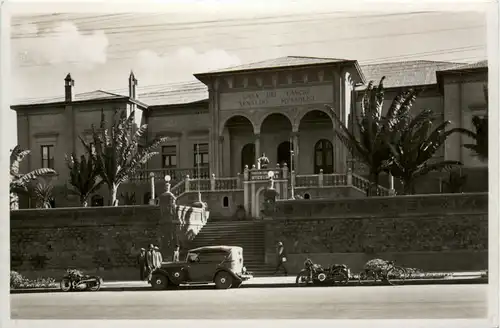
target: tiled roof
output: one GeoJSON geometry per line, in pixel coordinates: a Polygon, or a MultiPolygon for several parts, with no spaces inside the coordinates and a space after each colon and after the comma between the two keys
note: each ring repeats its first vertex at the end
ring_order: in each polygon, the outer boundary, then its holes
{"type": "MultiPolygon", "coordinates": [[[[123,98],[125,95],[116,94],[101,90],[97,90],[78,94],[75,95],[74,101],[100,100],[116,99],[123,98]]],[[[52,103],[64,102],[65,98],[63,96],[59,97],[56,97],[40,99],[30,99],[24,100],[19,104],[20,106],[25,105],[45,104],[52,103]]]]}
{"type": "Polygon", "coordinates": [[[466,70],[482,68],[488,68],[488,60],[482,60],[484,61],[474,62],[476,63],[462,64],[456,65],[453,67],[441,70],[442,71],[452,71],[466,70]]]}
{"type": "Polygon", "coordinates": [[[328,64],[342,62],[348,59],[324,58],[314,57],[292,56],[287,56],[278,58],[240,65],[222,69],[212,71],[205,73],[199,73],[202,74],[221,73],[261,69],[298,66],[307,65],[328,64]]]}
{"type": "MultiPolygon", "coordinates": [[[[402,87],[406,87],[418,85],[427,85],[437,83],[436,76],[436,71],[438,71],[452,67],[456,67],[458,63],[449,62],[427,61],[420,60],[416,61],[395,62],[369,65],[361,65],[361,69],[365,75],[367,83],[372,80],[377,84],[383,76],[387,76],[384,82],[384,88],[402,87]]],[[[367,85],[356,88],[359,90],[363,90],[367,85]]]]}
{"type": "Polygon", "coordinates": [[[138,94],[138,100],[150,106],[163,105],[170,105],[187,104],[209,99],[208,98],[208,90],[206,85],[198,81],[191,81],[189,82],[172,84],[161,86],[153,90],[149,90],[146,92],[138,94]]]}

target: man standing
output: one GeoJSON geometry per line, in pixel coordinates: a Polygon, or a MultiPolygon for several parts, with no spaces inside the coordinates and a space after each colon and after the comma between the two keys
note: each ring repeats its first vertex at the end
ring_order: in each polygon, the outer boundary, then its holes
{"type": "Polygon", "coordinates": [[[143,281],[145,280],[146,273],[147,269],[146,260],[146,252],[144,248],[141,248],[137,258],[138,266],[139,264],[140,274],[140,280],[143,281]]]}
{"type": "Polygon", "coordinates": [[[147,275],[148,284],[149,283],[151,282],[152,274],[153,270],[154,272],[154,245],[150,243],[149,248],[146,254],[147,275]]]}
{"type": "Polygon", "coordinates": [[[154,248],[154,256],[153,258],[154,268],[157,269],[161,268],[162,260],[162,255],[160,251],[158,246],[155,245],[154,248]]]}
{"type": "Polygon", "coordinates": [[[282,242],[280,240],[277,245],[277,266],[274,274],[277,274],[281,269],[282,268],[286,277],[288,274],[285,264],[287,262],[287,258],[284,246],[282,242]]]}
{"type": "Polygon", "coordinates": [[[175,262],[179,262],[180,260],[180,247],[177,243],[177,245],[175,245],[175,248],[173,254],[173,260],[171,261],[175,262]]]}

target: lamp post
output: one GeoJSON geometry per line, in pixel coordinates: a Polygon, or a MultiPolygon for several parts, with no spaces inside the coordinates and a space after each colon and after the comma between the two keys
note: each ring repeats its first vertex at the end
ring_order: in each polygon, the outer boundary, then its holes
{"type": "Polygon", "coordinates": [[[201,184],[200,167],[200,159],[199,144],[196,145],[196,149],[197,155],[196,153],[197,161],[196,159],[197,165],[197,177],[198,195],[198,200],[201,204],[202,202],[201,194],[201,190],[200,186],[201,184]]]}
{"type": "Polygon", "coordinates": [[[290,171],[291,189],[291,198],[292,200],[295,199],[294,192],[294,156],[294,152],[292,149],[290,152],[290,171]]]}
{"type": "Polygon", "coordinates": [[[171,176],[167,174],[164,178],[165,182],[165,190],[168,194],[170,192],[171,184],[170,186],[171,176]]]}
{"type": "Polygon", "coordinates": [[[274,189],[274,177],[275,173],[272,171],[268,171],[268,175],[267,173],[269,180],[270,178],[270,188],[268,189],[274,189]]]}
{"type": "Polygon", "coordinates": [[[151,194],[149,202],[150,205],[154,205],[155,203],[155,176],[154,172],[150,172],[149,176],[150,178],[150,192],[151,194]]]}

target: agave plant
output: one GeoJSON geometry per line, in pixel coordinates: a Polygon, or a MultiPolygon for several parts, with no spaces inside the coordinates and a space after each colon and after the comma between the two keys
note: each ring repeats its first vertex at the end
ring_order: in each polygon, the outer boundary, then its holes
{"type": "Polygon", "coordinates": [[[81,140],[88,153],[93,153],[97,162],[99,169],[99,174],[103,181],[108,187],[110,198],[110,205],[118,206],[117,192],[120,185],[128,180],[137,170],[141,168],[154,156],[159,153],[154,150],[167,141],[166,137],[157,138],[148,145],[144,147],[139,147],[139,143],[141,139],[147,131],[147,125],[143,125],[136,129],[135,126],[135,111],[131,111],[130,115],[127,116],[125,111],[121,111],[120,116],[109,129],[106,126],[105,118],[102,112],[101,119],[100,130],[92,126],[92,141],[94,145],[93,149],[80,137],[81,140]]]}
{"type": "Polygon", "coordinates": [[[36,208],[43,208],[47,209],[52,207],[50,203],[54,200],[53,193],[53,185],[50,183],[42,179],[37,180],[39,181],[34,182],[28,187],[29,193],[35,201],[36,208]]]}
{"type": "Polygon", "coordinates": [[[101,186],[103,181],[99,174],[100,172],[95,157],[90,153],[87,155],[80,155],[80,161],[74,153],[69,156],[66,156],[66,163],[69,169],[69,183],[71,187],[70,191],[71,191],[79,196],[80,204],[83,207],[87,207],[89,196],[97,190],[101,186]]]}
{"type": "Polygon", "coordinates": [[[28,194],[28,189],[29,183],[33,180],[35,180],[39,177],[50,174],[56,174],[55,170],[48,168],[42,168],[36,169],[28,173],[24,174],[19,172],[19,167],[24,158],[30,154],[30,150],[24,150],[17,144],[11,152],[10,157],[10,204],[11,210],[19,209],[19,194],[28,194]]]}
{"type": "Polygon", "coordinates": [[[369,169],[370,180],[372,184],[367,192],[368,196],[378,194],[379,182],[380,173],[387,170],[392,154],[387,142],[387,136],[394,128],[400,117],[407,116],[416,97],[416,92],[412,90],[408,92],[402,93],[394,99],[386,115],[382,116],[382,111],[384,100],[384,91],[383,82],[386,77],[382,77],[379,84],[375,89],[371,80],[365,92],[361,103],[362,109],[359,115],[353,115],[353,130],[351,131],[341,120],[333,108],[327,105],[339,128],[335,130],[336,135],[341,142],[346,146],[352,157],[366,165],[369,169]]]}
{"type": "Polygon", "coordinates": [[[415,117],[410,115],[400,116],[390,134],[387,135],[388,139],[388,144],[391,150],[393,156],[389,165],[389,169],[391,174],[402,181],[405,194],[415,194],[415,183],[418,178],[427,174],[432,171],[440,171],[444,169],[449,169],[457,165],[462,165],[459,161],[433,161],[434,156],[439,148],[443,146],[448,136],[457,131],[453,130],[446,130],[450,123],[449,121],[442,122],[433,130],[433,124],[436,120],[432,110],[424,110],[415,117]]]}

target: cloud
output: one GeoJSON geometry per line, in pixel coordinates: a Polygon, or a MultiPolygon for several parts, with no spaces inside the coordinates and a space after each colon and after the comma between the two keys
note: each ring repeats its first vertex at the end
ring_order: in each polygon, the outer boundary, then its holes
{"type": "Polygon", "coordinates": [[[192,79],[194,74],[242,64],[240,60],[236,55],[232,55],[225,51],[218,49],[209,50],[205,52],[196,52],[193,48],[183,47],[172,53],[168,53],[164,55],[160,55],[153,51],[149,50],[144,50],[138,53],[136,62],[137,66],[136,70],[138,74],[138,78],[148,80],[147,84],[151,84],[149,80],[156,79],[154,80],[162,79],[161,83],[172,81],[184,81],[192,79]]]}
{"type": "Polygon", "coordinates": [[[55,25],[45,30],[40,30],[36,25],[28,23],[23,24],[14,32],[21,37],[14,38],[13,46],[13,59],[15,63],[23,66],[44,65],[55,65],[63,63],[73,63],[84,68],[91,68],[96,64],[102,64],[106,63],[107,57],[107,49],[109,42],[107,36],[101,31],[94,31],[88,34],[84,34],[79,31],[76,25],[70,22],[60,22],[55,25]]]}

